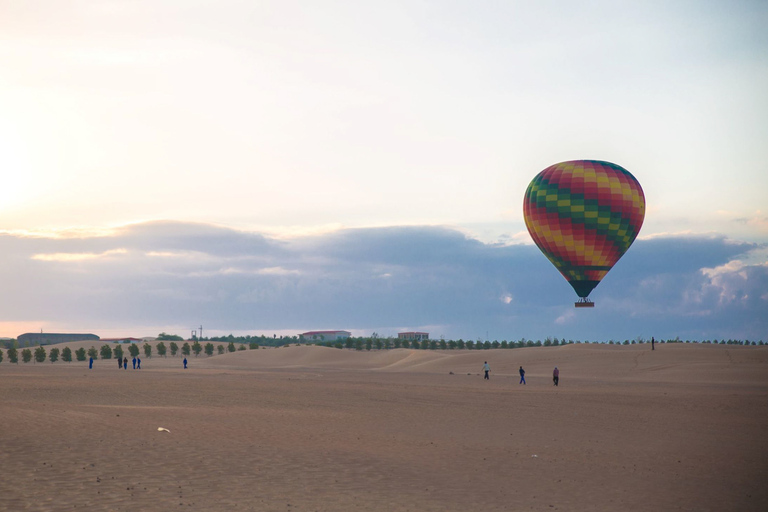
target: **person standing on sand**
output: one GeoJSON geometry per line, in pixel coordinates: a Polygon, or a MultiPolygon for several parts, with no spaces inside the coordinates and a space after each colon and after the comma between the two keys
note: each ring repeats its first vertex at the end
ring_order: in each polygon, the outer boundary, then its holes
{"type": "Polygon", "coordinates": [[[520,366],[519,370],[520,378],[521,376],[519,384],[523,384],[525,385],[526,383],[524,375],[525,375],[525,371],[522,366],[520,366]]]}
{"type": "Polygon", "coordinates": [[[559,371],[557,367],[555,367],[553,373],[553,381],[555,386],[558,386],[559,382],[559,371]]]}
{"type": "Polygon", "coordinates": [[[484,380],[489,380],[489,377],[490,367],[487,361],[486,361],[483,366],[484,376],[484,380]]]}
{"type": "Polygon", "coordinates": [[[117,361],[118,359],[118,368],[121,369],[122,369],[122,358],[118,358],[117,361]]]}
{"type": "Polygon", "coordinates": [[[652,351],[655,350],[655,340],[653,336],[651,342],[652,347],[652,351]]]}
{"type": "Polygon", "coordinates": [[[93,365],[93,357],[90,357],[89,360],[89,369],[92,369],[93,365]]]}
{"type": "Polygon", "coordinates": [[[187,369],[187,358],[185,357],[183,361],[183,365],[184,369],[187,369]]]}
{"type": "Polygon", "coordinates": [[[124,357],[123,360],[123,367],[126,371],[127,369],[127,364],[128,362],[127,357],[124,357]]]}
{"type": "Polygon", "coordinates": [[[136,368],[136,357],[133,357],[132,362],[134,371],[136,368]]]}
{"type": "Polygon", "coordinates": [[[137,358],[137,369],[141,369],[141,359],[139,358],[137,358]]]}

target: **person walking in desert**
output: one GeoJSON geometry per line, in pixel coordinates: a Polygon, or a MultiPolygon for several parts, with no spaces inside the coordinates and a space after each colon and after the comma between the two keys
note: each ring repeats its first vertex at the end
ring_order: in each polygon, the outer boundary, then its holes
{"type": "Polygon", "coordinates": [[[490,367],[487,361],[486,361],[483,366],[484,376],[484,380],[489,380],[489,377],[490,367]]]}
{"type": "Polygon", "coordinates": [[[553,371],[553,378],[554,386],[558,386],[559,382],[559,370],[556,366],[553,371]]]}
{"type": "Polygon", "coordinates": [[[520,376],[520,380],[519,384],[521,384],[526,385],[525,376],[525,371],[522,366],[520,366],[519,371],[520,376]]]}

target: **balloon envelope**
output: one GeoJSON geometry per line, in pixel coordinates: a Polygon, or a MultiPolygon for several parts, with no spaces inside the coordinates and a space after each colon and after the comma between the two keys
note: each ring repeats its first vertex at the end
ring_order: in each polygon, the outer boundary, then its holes
{"type": "Polygon", "coordinates": [[[613,163],[591,160],[576,160],[555,164],[541,171],[529,184],[524,197],[524,216],[527,228],[535,243],[567,280],[582,299],[586,298],[635,240],[643,223],[645,212],[645,198],[641,186],[630,172],[613,163]]]}

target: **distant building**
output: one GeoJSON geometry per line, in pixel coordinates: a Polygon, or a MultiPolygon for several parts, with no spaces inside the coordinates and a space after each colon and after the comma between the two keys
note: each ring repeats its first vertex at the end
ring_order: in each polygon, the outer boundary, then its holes
{"type": "Polygon", "coordinates": [[[100,339],[99,336],[92,334],[80,334],[58,333],[25,333],[17,337],[18,342],[22,346],[44,345],[76,341],[95,341],[100,339]]]}
{"type": "Polygon", "coordinates": [[[100,342],[101,341],[105,342],[120,343],[139,343],[145,341],[143,338],[125,337],[122,338],[101,338],[100,342]]]}
{"type": "Polygon", "coordinates": [[[429,333],[425,332],[403,332],[398,334],[398,339],[404,339],[414,341],[421,341],[429,339],[429,333]]]}
{"type": "Polygon", "coordinates": [[[334,331],[310,331],[300,334],[300,339],[303,341],[328,341],[345,340],[351,336],[351,332],[347,331],[336,330],[334,331]]]}

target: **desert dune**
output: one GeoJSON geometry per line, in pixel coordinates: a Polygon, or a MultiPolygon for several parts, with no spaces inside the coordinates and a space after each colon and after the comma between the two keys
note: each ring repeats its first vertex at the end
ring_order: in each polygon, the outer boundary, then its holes
{"type": "Polygon", "coordinates": [[[567,510],[571,511],[768,510],[768,347],[669,344],[616,346],[582,344],[505,350],[420,351],[416,350],[357,351],[311,346],[271,348],[188,358],[190,368],[183,370],[180,356],[142,358],[142,370],[118,370],[115,360],[96,360],[92,371],[84,362],[0,363],[0,511],[94,510],[99,511],[235,510],[272,511],[374,511],[567,510]],[[491,365],[491,380],[483,381],[481,370],[484,360],[491,365]],[[561,386],[552,386],[553,367],[560,368],[561,386]],[[526,370],[527,385],[518,384],[521,364],[526,370]]]}

